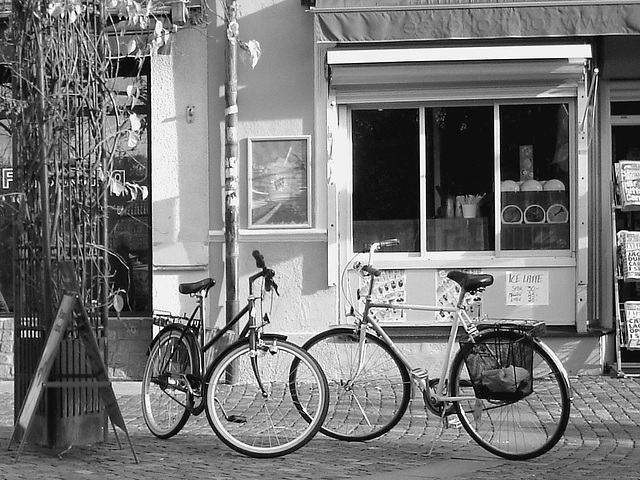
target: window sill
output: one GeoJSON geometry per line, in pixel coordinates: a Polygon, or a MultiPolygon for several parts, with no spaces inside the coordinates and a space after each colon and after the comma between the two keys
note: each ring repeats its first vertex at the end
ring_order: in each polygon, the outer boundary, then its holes
{"type": "MultiPolygon", "coordinates": [[[[391,338],[398,339],[435,339],[439,340],[448,338],[450,330],[450,326],[446,325],[426,325],[422,326],[416,325],[383,325],[384,330],[391,338]]],[[[578,332],[575,326],[565,326],[547,325],[546,331],[542,337],[549,338],[576,337],[600,337],[602,333],[598,331],[578,332]]]]}
{"type": "MultiPolygon", "coordinates": [[[[275,239],[280,241],[305,242],[327,242],[327,231],[322,229],[310,228],[293,228],[289,229],[285,228],[279,228],[277,229],[241,229],[239,232],[239,241],[264,242],[269,242],[275,239]]],[[[225,237],[223,229],[219,231],[209,231],[209,240],[213,242],[224,242],[225,237]]]]}

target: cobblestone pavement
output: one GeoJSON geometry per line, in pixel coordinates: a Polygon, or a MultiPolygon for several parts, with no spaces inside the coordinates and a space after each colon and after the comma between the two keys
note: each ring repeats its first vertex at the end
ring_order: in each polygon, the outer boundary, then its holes
{"type": "Polygon", "coordinates": [[[589,377],[573,377],[573,400],[570,422],[564,437],[553,450],[540,458],[523,462],[508,461],[489,454],[474,443],[462,429],[448,428],[435,440],[430,456],[429,451],[439,427],[438,419],[425,413],[421,399],[416,398],[401,423],[385,436],[366,443],[345,443],[318,435],[305,447],[287,456],[268,460],[247,458],[229,449],[213,434],[204,415],[190,419],[181,433],[169,440],[158,440],[149,433],[142,418],[137,390],[139,384],[113,384],[139,461],[135,463],[125,436],[120,434],[122,449],[111,434],[108,443],[88,446],[74,446],[64,453],[26,443],[19,459],[15,460],[16,447],[6,450],[13,428],[13,383],[0,381],[0,479],[148,479],[249,479],[256,478],[289,479],[434,479],[454,477],[458,479],[564,479],[604,478],[618,480],[640,478],[640,451],[636,451],[636,443],[640,438],[640,380],[631,378],[589,377]]]}

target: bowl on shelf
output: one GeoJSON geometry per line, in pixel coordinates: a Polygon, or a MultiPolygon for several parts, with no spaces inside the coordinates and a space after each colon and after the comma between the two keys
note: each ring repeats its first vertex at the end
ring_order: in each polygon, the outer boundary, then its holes
{"type": "Polygon", "coordinates": [[[505,180],[501,182],[501,192],[516,192],[520,191],[520,187],[519,187],[518,183],[512,180],[505,180]]]}
{"type": "Polygon", "coordinates": [[[520,191],[531,192],[539,192],[543,190],[543,185],[538,181],[532,179],[524,182],[520,188],[520,191]]]}
{"type": "Polygon", "coordinates": [[[557,179],[551,179],[549,180],[548,180],[544,183],[543,188],[546,191],[565,191],[565,186],[563,182],[557,179]]]}

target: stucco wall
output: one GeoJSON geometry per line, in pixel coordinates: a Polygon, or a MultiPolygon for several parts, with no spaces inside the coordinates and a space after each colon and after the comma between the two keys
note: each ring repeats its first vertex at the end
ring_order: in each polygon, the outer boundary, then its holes
{"type": "Polygon", "coordinates": [[[189,300],[178,293],[178,283],[188,281],[195,281],[208,275],[208,227],[209,188],[207,82],[206,36],[202,30],[190,28],[181,30],[175,36],[171,55],[160,55],[152,58],[151,88],[152,108],[152,172],[153,301],[154,308],[180,313],[192,307],[189,300]],[[193,113],[192,119],[188,119],[188,110],[193,113]]]}
{"type": "MultiPolygon", "coordinates": [[[[267,264],[276,270],[281,297],[275,298],[271,315],[273,323],[269,330],[288,333],[296,342],[336,322],[335,290],[327,283],[327,249],[324,219],[326,204],[326,167],[323,159],[312,154],[312,180],[313,224],[311,229],[291,231],[265,231],[247,230],[247,139],[253,137],[311,135],[312,149],[315,145],[314,130],[314,77],[312,17],[297,0],[277,0],[254,2],[240,0],[241,13],[238,20],[241,41],[258,40],[263,54],[254,70],[248,62],[238,61],[238,127],[240,174],[239,295],[240,305],[246,301],[248,275],[255,272],[255,263],[250,253],[256,248],[264,254],[267,264]]],[[[226,39],[224,25],[219,21],[209,29],[208,65],[210,130],[209,143],[211,172],[210,265],[212,276],[224,283],[224,163],[225,58],[224,53],[226,39]]],[[[216,322],[224,322],[226,290],[223,284],[211,301],[211,312],[216,322]]]]}

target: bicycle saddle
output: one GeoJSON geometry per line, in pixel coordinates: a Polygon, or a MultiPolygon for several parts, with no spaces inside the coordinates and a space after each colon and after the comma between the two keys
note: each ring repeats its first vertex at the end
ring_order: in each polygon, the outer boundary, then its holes
{"type": "Polygon", "coordinates": [[[468,292],[474,292],[481,288],[485,288],[491,285],[494,279],[492,275],[488,274],[470,274],[459,271],[452,271],[447,274],[448,278],[459,284],[463,291],[468,292]]]}
{"type": "Polygon", "coordinates": [[[179,292],[182,294],[194,294],[198,292],[203,290],[207,291],[215,285],[215,281],[211,278],[207,278],[200,281],[188,283],[183,283],[179,285],[179,292]]]}

